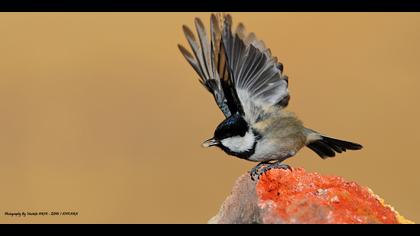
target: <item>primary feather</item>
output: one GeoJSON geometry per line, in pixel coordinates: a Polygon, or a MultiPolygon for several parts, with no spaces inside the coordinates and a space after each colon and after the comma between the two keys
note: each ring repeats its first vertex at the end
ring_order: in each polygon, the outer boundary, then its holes
{"type": "Polygon", "coordinates": [[[277,58],[272,57],[269,49],[265,47],[264,43],[256,38],[254,33],[247,35],[244,25],[240,23],[237,28],[235,34],[232,33],[231,25],[232,23],[230,16],[225,20],[222,38],[227,55],[229,66],[232,71],[232,79],[240,101],[243,108],[244,115],[247,121],[252,123],[256,121],[260,115],[276,105],[280,108],[287,106],[287,103],[281,101],[289,99],[288,86],[288,82],[287,77],[282,74],[282,67],[278,65],[277,58]]]}
{"type": "Polygon", "coordinates": [[[211,45],[209,45],[203,24],[197,17],[195,23],[199,40],[196,39],[192,31],[187,26],[183,25],[183,30],[187,40],[193,52],[193,56],[183,45],[178,45],[181,52],[200,77],[199,81],[208,91],[212,93],[217,104],[224,114],[227,117],[231,116],[231,112],[224,94],[220,79],[220,75],[216,66],[220,60],[215,60],[216,54],[219,59],[221,57],[215,53],[215,48],[213,45],[217,43],[213,31],[211,32],[212,36],[211,45]]]}

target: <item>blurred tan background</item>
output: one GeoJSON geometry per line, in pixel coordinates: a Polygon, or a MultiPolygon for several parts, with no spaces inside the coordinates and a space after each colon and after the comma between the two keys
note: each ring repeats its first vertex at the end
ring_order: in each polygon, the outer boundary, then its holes
{"type": "MultiPolygon", "coordinates": [[[[208,25],[209,13],[1,13],[0,21],[0,223],[43,223],[204,223],[216,213],[238,176],[246,172],[255,164],[228,156],[218,149],[201,149],[200,143],[213,134],[214,129],[223,118],[211,96],[197,81],[197,76],[178,51],[176,43],[186,44],[181,28],[182,24],[193,26],[194,16],[200,16],[208,25]],[[5,211],[78,211],[80,216],[46,216],[14,218],[4,216],[5,211]]],[[[362,151],[345,153],[334,159],[322,160],[307,148],[287,163],[325,174],[336,174],[370,187],[407,218],[420,223],[420,160],[418,152],[420,127],[420,13],[232,13],[235,23],[244,22],[248,30],[256,32],[284,64],[292,96],[289,108],[300,116],[307,126],[331,136],[362,143],[365,147],[362,151]]]]}

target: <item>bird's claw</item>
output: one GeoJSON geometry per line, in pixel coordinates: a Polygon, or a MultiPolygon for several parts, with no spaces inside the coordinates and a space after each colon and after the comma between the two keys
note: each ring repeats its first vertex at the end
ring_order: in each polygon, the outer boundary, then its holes
{"type": "Polygon", "coordinates": [[[259,171],[261,168],[263,166],[269,163],[267,162],[262,162],[260,163],[255,166],[249,171],[251,179],[252,180],[254,181],[255,179],[256,176],[258,180],[260,175],[259,171]]]}
{"type": "Polygon", "coordinates": [[[283,169],[292,171],[292,169],[289,165],[282,163],[279,161],[273,163],[263,162],[262,162],[257,165],[250,170],[249,172],[252,180],[254,181],[256,176],[256,179],[259,179],[261,175],[272,169],[283,169]]]}

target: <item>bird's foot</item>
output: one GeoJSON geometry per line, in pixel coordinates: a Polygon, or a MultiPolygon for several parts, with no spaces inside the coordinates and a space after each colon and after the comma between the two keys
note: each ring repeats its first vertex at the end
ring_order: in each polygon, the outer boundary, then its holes
{"type": "Polygon", "coordinates": [[[290,166],[279,161],[272,163],[265,167],[261,169],[260,174],[260,175],[263,174],[268,171],[272,169],[281,169],[288,170],[292,171],[292,168],[290,166]]]}
{"type": "Polygon", "coordinates": [[[258,164],[249,171],[251,178],[254,182],[255,178],[255,177],[259,178],[260,174],[260,169],[264,166],[271,163],[268,162],[261,162],[258,164]]]}
{"type": "Polygon", "coordinates": [[[292,171],[292,169],[289,165],[285,164],[280,161],[277,161],[273,163],[266,162],[262,162],[257,165],[253,168],[252,168],[250,172],[251,178],[253,180],[255,180],[255,176],[258,179],[263,174],[272,169],[283,169],[292,171]]]}

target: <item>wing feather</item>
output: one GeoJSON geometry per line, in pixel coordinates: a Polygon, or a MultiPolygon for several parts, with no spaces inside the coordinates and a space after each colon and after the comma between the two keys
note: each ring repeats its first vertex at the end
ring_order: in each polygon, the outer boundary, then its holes
{"type": "Polygon", "coordinates": [[[204,25],[199,18],[195,18],[195,26],[198,37],[198,41],[194,34],[187,26],[183,25],[183,32],[192,50],[193,54],[191,54],[183,45],[177,45],[182,54],[188,62],[198,74],[200,83],[211,93],[212,93],[217,104],[227,118],[232,114],[222,86],[219,70],[219,68],[223,68],[225,70],[223,63],[225,55],[220,55],[221,35],[220,26],[214,22],[217,18],[213,16],[211,21],[210,40],[210,44],[207,36],[204,25]]]}
{"type": "Polygon", "coordinates": [[[254,33],[247,34],[243,24],[239,23],[233,35],[232,30],[232,20],[229,14],[225,18],[222,35],[223,44],[226,50],[227,59],[231,74],[230,78],[235,87],[237,95],[241,104],[244,115],[248,122],[254,122],[258,119],[259,115],[273,107],[281,109],[287,106],[289,98],[287,76],[283,75],[283,65],[279,63],[277,58],[272,56],[270,49],[268,49],[263,41],[258,39],[254,33]]]}
{"type": "MultiPolygon", "coordinates": [[[[197,62],[193,55],[186,49],[181,45],[178,44],[178,47],[181,52],[186,59],[196,72],[199,74],[200,78],[204,78],[204,76],[201,69],[200,65],[197,62]]],[[[201,82],[204,80],[200,79],[200,83],[201,82]]]]}
{"type": "Polygon", "coordinates": [[[190,29],[186,26],[184,24],[183,28],[184,34],[192,50],[200,68],[201,73],[203,76],[203,78],[201,79],[205,80],[209,78],[209,76],[206,70],[205,69],[205,65],[203,60],[204,60],[202,56],[201,49],[196,40],[194,35],[190,29]]]}
{"type": "Polygon", "coordinates": [[[204,62],[204,66],[208,73],[209,77],[209,78],[214,77],[214,73],[210,73],[213,71],[212,64],[211,66],[212,61],[210,57],[210,47],[205,30],[204,26],[202,22],[199,18],[195,18],[195,24],[199,39],[201,47],[202,57],[204,62]]]}

